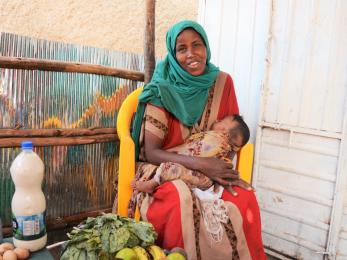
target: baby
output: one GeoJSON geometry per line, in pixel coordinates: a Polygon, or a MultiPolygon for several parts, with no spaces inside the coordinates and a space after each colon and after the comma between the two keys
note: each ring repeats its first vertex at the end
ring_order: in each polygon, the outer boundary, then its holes
{"type": "MultiPolygon", "coordinates": [[[[187,138],[183,144],[169,149],[167,151],[189,156],[206,157],[215,157],[231,163],[235,153],[239,151],[241,147],[245,145],[248,141],[250,136],[250,132],[248,127],[241,116],[237,115],[232,115],[215,122],[211,127],[212,130],[194,134],[187,138]]],[[[179,164],[170,162],[162,163],[157,169],[154,176],[143,176],[138,180],[132,182],[132,186],[136,191],[151,193],[161,184],[165,182],[180,179],[184,181],[191,189],[196,188],[203,190],[209,189],[214,184],[211,179],[200,172],[188,169],[179,164]]]]}

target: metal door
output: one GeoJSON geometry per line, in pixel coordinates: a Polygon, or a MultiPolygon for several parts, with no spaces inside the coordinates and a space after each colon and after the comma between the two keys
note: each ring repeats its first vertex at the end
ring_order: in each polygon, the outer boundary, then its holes
{"type": "Polygon", "coordinates": [[[246,114],[246,121],[258,129],[251,128],[256,137],[256,147],[253,180],[261,210],[264,245],[275,253],[301,259],[324,259],[326,255],[333,259],[347,259],[347,102],[347,1],[341,0],[294,1],[290,0],[256,1],[220,1],[206,0],[200,2],[199,20],[205,26],[212,41],[212,54],[218,53],[214,61],[223,69],[234,75],[241,112],[246,114]]]}

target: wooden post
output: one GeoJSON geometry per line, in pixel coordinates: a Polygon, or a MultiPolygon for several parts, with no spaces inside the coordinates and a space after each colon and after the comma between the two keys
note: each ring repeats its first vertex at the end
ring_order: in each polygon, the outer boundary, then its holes
{"type": "Polygon", "coordinates": [[[152,76],[155,66],[155,0],[146,0],[145,4],[146,6],[146,14],[145,35],[144,57],[144,73],[145,75],[144,80],[145,84],[149,82],[151,80],[152,76]]]}

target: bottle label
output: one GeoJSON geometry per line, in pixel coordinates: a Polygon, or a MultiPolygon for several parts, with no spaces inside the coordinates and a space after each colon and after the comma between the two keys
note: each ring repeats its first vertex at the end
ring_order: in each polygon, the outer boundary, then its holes
{"type": "Polygon", "coordinates": [[[30,240],[34,240],[42,237],[46,234],[45,219],[46,211],[42,212],[44,213],[34,215],[26,216],[14,216],[13,214],[13,237],[19,240],[23,240],[27,241],[30,240]]]}

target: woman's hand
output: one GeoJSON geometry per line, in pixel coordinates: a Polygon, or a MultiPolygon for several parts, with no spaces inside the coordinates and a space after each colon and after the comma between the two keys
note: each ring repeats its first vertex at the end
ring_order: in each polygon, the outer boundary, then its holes
{"type": "Polygon", "coordinates": [[[234,181],[239,180],[239,175],[238,171],[234,170],[233,169],[233,165],[222,160],[215,158],[199,157],[195,157],[197,167],[195,169],[199,171],[214,181],[224,186],[228,186],[232,184],[233,182],[234,181]]]}

